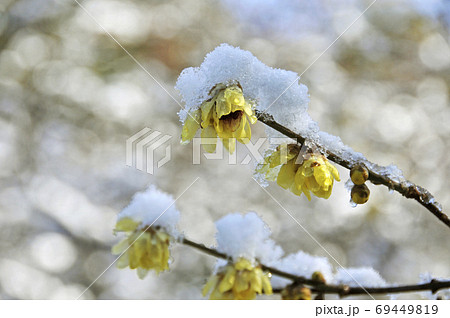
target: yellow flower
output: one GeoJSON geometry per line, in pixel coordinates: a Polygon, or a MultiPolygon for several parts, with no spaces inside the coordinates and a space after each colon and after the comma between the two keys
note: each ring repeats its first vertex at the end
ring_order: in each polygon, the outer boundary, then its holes
{"type": "Polygon", "coordinates": [[[231,263],[220,269],[218,273],[212,275],[206,284],[203,289],[203,296],[206,296],[211,290],[211,293],[209,298],[213,300],[248,300],[255,299],[256,295],[264,293],[268,295],[272,294],[272,288],[270,282],[270,273],[264,273],[259,266],[253,266],[251,262],[241,257],[236,263],[231,264],[231,263]]]}
{"type": "Polygon", "coordinates": [[[263,174],[267,180],[274,181],[276,180],[278,184],[285,189],[289,189],[293,194],[300,196],[303,192],[307,197],[311,201],[311,192],[318,197],[327,199],[331,194],[334,180],[340,181],[339,174],[336,168],[321,154],[308,154],[299,158],[300,146],[293,144],[288,145],[284,144],[279,146],[276,151],[265,158],[263,163],[257,168],[257,172],[263,174]]]}
{"type": "Polygon", "coordinates": [[[139,223],[129,218],[123,218],[117,222],[115,232],[127,232],[127,237],[116,245],[112,247],[112,253],[116,255],[122,254],[117,262],[117,267],[122,269],[128,266],[131,269],[137,269],[137,275],[142,279],[146,276],[149,270],[153,270],[158,273],[169,269],[168,261],[170,256],[169,247],[171,236],[159,228],[149,228],[145,230],[138,230],[139,223]]]}
{"type": "Polygon", "coordinates": [[[243,144],[248,143],[251,137],[251,132],[250,123],[254,124],[257,120],[251,103],[245,100],[240,84],[227,87],[222,83],[213,88],[211,92],[212,98],[202,103],[199,109],[189,113],[184,124],[182,131],[182,143],[188,143],[194,136],[200,127],[203,147],[208,152],[214,152],[216,148],[217,137],[222,138],[224,146],[230,153],[234,153],[236,139],[243,144]],[[203,139],[211,138],[207,141],[203,139]]]}

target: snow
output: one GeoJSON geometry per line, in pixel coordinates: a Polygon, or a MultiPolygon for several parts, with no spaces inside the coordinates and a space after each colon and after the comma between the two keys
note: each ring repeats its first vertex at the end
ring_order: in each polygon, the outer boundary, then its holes
{"type": "Polygon", "coordinates": [[[265,264],[273,262],[282,256],[283,250],[270,238],[271,232],[269,228],[259,216],[255,212],[250,212],[245,214],[235,213],[227,215],[216,222],[217,234],[216,232],[217,250],[230,256],[235,260],[242,257],[252,261],[258,260],[265,264]]]}
{"type": "Polygon", "coordinates": [[[139,192],[134,195],[129,205],[120,212],[118,216],[118,220],[125,218],[130,218],[138,222],[142,222],[139,228],[144,228],[150,225],[155,226],[161,226],[169,234],[176,237],[178,234],[176,227],[180,217],[180,212],[176,209],[174,197],[158,189],[155,186],[151,185],[143,192],[139,192]]]}
{"type": "Polygon", "coordinates": [[[315,124],[307,113],[309,98],[306,86],[298,82],[299,77],[297,73],[280,69],[276,69],[265,65],[249,52],[226,44],[222,44],[209,54],[208,53],[200,67],[184,69],[178,79],[175,89],[179,90],[186,105],[179,113],[181,121],[184,122],[188,112],[199,107],[201,103],[211,97],[208,92],[217,84],[230,84],[239,82],[243,89],[244,97],[256,101],[258,110],[264,110],[269,107],[277,114],[281,115],[279,120],[283,120],[285,111],[290,109],[290,113],[299,113],[298,117],[304,119],[303,123],[307,126],[315,124]],[[280,98],[280,96],[289,86],[289,88],[280,98]],[[284,112],[275,112],[281,108],[284,112]]]}
{"type": "Polygon", "coordinates": [[[382,278],[380,274],[372,268],[368,267],[361,267],[357,268],[342,268],[338,269],[336,275],[335,273],[334,282],[336,284],[343,284],[348,285],[352,287],[360,287],[360,285],[366,287],[383,287],[387,286],[386,281],[382,278]]]}
{"type": "MultiPolygon", "coordinates": [[[[437,297],[439,297],[446,300],[450,299],[450,288],[440,290],[435,294],[434,294],[430,291],[426,291],[418,293],[422,296],[422,297],[431,300],[436,300],[437,297]]],[[[440,280],[448,280],[448,278],[439,277],[435,277],[429,272],[424,272],[426,273],[421,273],[419,276],[419,284],[430,283],[433,279],[440,280]]]]}
{"type": "MultiPolygon", "coordinates": [[[[302,276],[306,278],[311,278],[312,274],[316,271],[320,271],[324,277],[327,282],[331,282],[333,278],[332,267],[327,258],[323,257],[313,256],[309,254],[302,251],[300,251],[294,254],[291,254],[272,264],[272,266],[278,269],[298,276],[302,276]]],[[[277,276],[273,276],[271,281],[273,288],[282,288],[291,283],[292,281],[277,276]]]]}
{"type": "MultiPolygon", "coordinates": [[[[382,167],[369,162],[362,154],[345,145],[339,137],[320,131],[318,124],[311,118],[308,112],[309,95],[307,87],[299,82],[300,76],[294,72],[270,67],[265,65],[249,52],[226,44],[221,44],[206,56],[202,64],[198,67],[191,67],[182,71],[177,81],[176,88],[182,96],[185,106],[179,113],[180,120],[184,122],[188,113],[199,108],[204,101],[212,97],[208,94],[214,86],[221,83],[228,85],[238,83],[242,86],[245,98],[255,102],[257,110],[272,115],[275,121],[307,139],[309,143],[318,147],[322,152],[329,151],[337,155],[347,161],[352,165],[359,162],[376,172],[398,182],[406,182],[400,169],[393,165],[382,167]]],[[[268,137],[277,138],[281,135],[270,127],[266,131],[268,137]]]]}

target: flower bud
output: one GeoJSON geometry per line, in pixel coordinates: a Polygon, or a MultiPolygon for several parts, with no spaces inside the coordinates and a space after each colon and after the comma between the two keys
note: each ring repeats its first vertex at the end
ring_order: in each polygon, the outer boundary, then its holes
{"type": "Polygon", "coordinates": [[[323,275],[320,271],[315,271],[312,275],[312,280],[317,281],[315,282],[326,283],[326,281],[323,275]]]}
{"type": "Polygon", "coordinates": [[[364,184],[360,185],[356,185],[352,188],[351,193],[351,197],[353,202],[357,204],[363,204],[367,202],[369,198],[370,194],[370,191],[368,187],[364,184]]]}
{"type": "Polygon", "coordinates": [[[305,287],[302,285],[290,285],[286,287],[286,288],[282,290],[281,295],[283,300],[311,300],[311,291],[309,288],[305,287]]]}
{"type": "Polygon", "coordinates": [[[352,181],[355,185],[361,185],[365,183],[369,176],[369,173],[366,167],[362,165],[355,165],[350,171],[350,177],[352,181]]]}

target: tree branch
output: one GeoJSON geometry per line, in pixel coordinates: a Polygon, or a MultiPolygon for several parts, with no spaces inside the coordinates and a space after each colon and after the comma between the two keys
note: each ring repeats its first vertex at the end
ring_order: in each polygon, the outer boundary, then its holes
{"type": "MultiPolygon", "coordinates": [[[[378,185],[382,184],[389,188],[398,192],[407,198],[413,199],[417,201],[439,219],[439,220],[450,228],[450,220],[448,216],[442,212],[441,205],[437,202],[433,196],[428,190],[409,181],[399,182],[391,179],[387,176],[377,173],[367,167],[369,171],[369,179],[373,184],[378,185]]],[[[283,134],[295,140],[301,144],[305,143],[306,138],[294,132],[288,128],[276,122],[272,116],[266,113],[256,110],[256,115],[261,122],[283,134]]],[[[350,170],[357,163],[352,163],[341,156],[325,149],[323,149],[329,160],[330,160],[350,170]]],[[[367,166],[367,162],[360,162],[363,164],[367,166]]]]}
{"type": "MultiPolygon", "coordinates": [[[[337,294],[342,297],[351,295],[372,294],[398,293],[418,291],[430,291],[434,293],[441,289],[450,288],[450,281],[441,281],[433,279],[428,283],[421,284],[373,288],[375,287],[351,287],[347,285],[334,285],[326,284],[304,277],[288,273],[266,265],[260,264],[263,270],[271,273],[271,274],[291,280],[295,284],[302,284],[312,286],[311,291],[315,293],[330,294],[337,294]]],[[[178,241],[183,244],[194,248],[209,255],[229,261],[231,257],[212,248],[209,248],[204,245],[185,238],[182,238],[178,241]]],[[[274,289],[274,293],[278,293],[282,290],[274,289]]]]}

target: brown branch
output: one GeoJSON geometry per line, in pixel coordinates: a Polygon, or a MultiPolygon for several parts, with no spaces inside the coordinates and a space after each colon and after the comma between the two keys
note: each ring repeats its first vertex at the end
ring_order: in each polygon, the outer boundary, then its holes
{"type": "MultiPolygon", "coordinates": [[[[302,284],[311,286],[311,292],[326,294],[337,294],[342,297],[352,295],[371,294],[398,293],[418,291],[430,291],[434,293],[441,289],[450,288],[450,281],[441,281],[433,279],[428,283],[412,285],[395,286],[374,288],[375,287],[351,287],[347,285],[334,285],[326,284],[304,277],[285,272],[272,267],[260,264],[262,269],[274,275],[285,278],[292,281],[295,284],[302,284]]],[[[204,245],[182,237],[179,242],[185,245],[192,247],[209,255],[229,261],[233,258],[212,248],[209,248],[204,245]]],[[[274,293],[278,293],[282,290],[274,289],[274,293]]]]}
{"type": "MultiPolygon", "coordinates": [[[[448,216],[442,212],[442,209],[439,203],[435,200],[433,196],[428,190],[409,181],[399,182],[391,179],[387,176],[378,173],[368,168],[369,172],[369,179],[373,184],[378,185],[382,184],[389,188],[398,192],[407,198],[416,200],[418,202],[439,219],[439,220],[450,228],[450,220],[448,216]]],[[[295,140],[300,144],[304,144],[306,140],[304,137],[294,132],[288,128],[276,122],[272,116],[266,113],[256,110],[256,115],[261,122],[283,134],[295,140]]],[[[355,165],[361,163],[352,163],[341,156],[325,149],[323,149],[328,159],[350,170],[355,165]]],[[[367,166],[367,163],[373,164],[369,162],[360,162],[367,166]]]]}
{"type": "MultiPolygon", "coordinates": [[[[387,294],[400,293],[422,291],[430,291],[434,294],[441,289],[450,288],[450,281],[442,281],[434,279],[427,283],[408,285],[385,287],[351,287],[347,285],[330,285],[324,284],[315,286],[311,288],[312,293],[327,294],[337,294],[342,297],[354,295],[371,294],[387,294]]],[[[282,289],[274,289],[273,292],[276,293],[281,293],[282,289]]]]}

